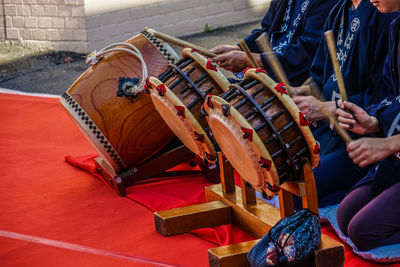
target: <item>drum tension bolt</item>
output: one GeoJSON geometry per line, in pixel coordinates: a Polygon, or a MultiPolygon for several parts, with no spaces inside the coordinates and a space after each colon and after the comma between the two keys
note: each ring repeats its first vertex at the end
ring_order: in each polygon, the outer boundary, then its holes
{"type": "Polygon", "coordinates": [[[230,108],[231,106],[227,104],[223,104],[222,107],[223,111],[223,115],[226,117],[229,117],[231,113],[230,112],[230,108]]]}
{"type": "Polygon", "coordinates": [[[201,117],[208,116],[208,114],[205,110],[204,108],[204,104],[202,104],[201,107],[201,117]]]}
{"type": "Polygon", "coordinates": [[[268,170],[268,171],[270,170],[272,165],[272,161],[264,158],[262,157],[260,157],[260,161],[259,162],[260,166],[268,170]]]}
{"type": "Polygon", "coordinates": [[[251,129],[243,128],[242,126],[242,130],[244,133],[243,138],[245,139],[249,139],[247,140],[252,141],[253,135],[253,130],[251,129]]]}
{"type": "Polygon", "coordinates": [[[177,109],[177,114],[178,116],[182,116],[182,118],[185,118],[185,108],[182,106],[175,106],[176,111],[177,109]]]}
{"type": "Polygon", "coordinates": [[[205,96],[207,97],[207,105],[211,108],[213,109],[214,107],[212,102],[211,99],[212,96],[210,95],[205,96]]]}
{"type": "Polygon", "coordinates": [[[268,188],[271,192],[276,193],[280,191],[280,187],[278,186],[271,186],[271,184],[267,182],[266,183],[266,184],[268,188]]]}
{"type": "Polygon", "coordinates": [[[202,134],[200,134],[195,131],[194,130],[195,138],[195,139],[201,142],[202,144],[204,141],[204,135],[202,134]]]}
{"type": "Polygon", "coordinates": [[[206,152],[205,151],[205,155],[208,160],[213,162],[214,161],[218,158],[217,157],[216,155],[211,155],[206,152]]]}
{"type": "Polygon", "coordinates": [[[265,191],[262,191],[262,196],[268,200],[270,200],[274,197],[272,196],[270,196],[265,193],[265,191]]]}

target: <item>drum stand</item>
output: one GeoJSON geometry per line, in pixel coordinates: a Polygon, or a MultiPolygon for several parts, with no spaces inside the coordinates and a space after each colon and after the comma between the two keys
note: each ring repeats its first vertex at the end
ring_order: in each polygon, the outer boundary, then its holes
{"type": "MultiPolygon", "coordinates": [[[[236,224],[257,238],[263,237],[281,218],[294,213],[293,194],[302,197],[303,208],[308,208],[312,211],[318,213],[318,207],[315,183],[311,165],[306,163],[302,173],[303,179],[299,182],[287,182],[282,185],[282,189],[279,193],[280,210],[255,197],[255,190],[248,186],[245,181],[241,178],[241,188],[235,186],[233,169],[229,162],[219,153],[221,184],[205,187],[205,193],[207,202],[202,204],[161,211],[154,213],[156,230],[165,236],[184,233],[198,228],[211,227],[232,223],[236,224]]],[[[209,266],[248,266],[247,253],[259,240],[254,240],[237,244],[209,249],[209,266]]],[[[342,244],[327,236],[322,233],[321,242],[311,257],[302,264],[297,266],[338,267],[344,265],[344,248],[342,244]]]]}
{"type": "Polygon", "coordinates": [[[207,179],[215,183],[219,182],[218,171],[217,169],[210,169],[208,164],[198,158],[187,148],[183,145],[172,144],[174,148],[167,146],[167,147],[137,166],[126,171],[125,172],[117,173],[115,171],[103,158],[99,157],[95,158],[96,171],[103,179],[110,186],[122,197],[126,195],[126,191],[125,188],[139,182],[156,177],[158,178],[167,177],[186,176],[199,173],[199,171],[174,171],[164,172],[167,170],[187,161],[193,160],[193,164],[198,165],[207,179]]]}

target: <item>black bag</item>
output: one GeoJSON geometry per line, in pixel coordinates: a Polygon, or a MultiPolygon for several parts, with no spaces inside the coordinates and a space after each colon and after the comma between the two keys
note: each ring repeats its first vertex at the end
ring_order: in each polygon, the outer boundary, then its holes
{"type": "Polygon", "coordinates": [[[302,261],[312,254],[315,248],[319,245],[321,238],[321,229],[318,216],[314,213],[307,209],[304,209],[280,220],[248,253],[248,260],[251,266],[260,267],[284,266],[293,265],[302,261]]]}

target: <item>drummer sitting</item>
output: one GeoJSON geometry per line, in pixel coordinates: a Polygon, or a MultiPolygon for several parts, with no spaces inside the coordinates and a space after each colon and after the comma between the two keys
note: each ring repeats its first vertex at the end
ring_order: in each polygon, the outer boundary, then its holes
{"type": "MultiPolygon", "coordinates": [[[[261,22],[261,29],[254,29],[244,40],[258,63],[261,66],[275,79],[266,60],[266,55],[262,54],[255,41],[263,32],[267,33],[271,40],[271,46],[279,60],[281,62],[291,84],[295,86],[301,85],[309,76],[309,69],[321,38],[323,26],[328,15],[331,9],[339,0],[272,0],[268,11],[261,22]]],[[[251,64],[245,53],[243,53],[238,45],[222,45],[212,48],[210,51],[219,55],[211,59],[221,67],[232,72],[240,72],[247,67],[251,67],[251,64]]]]}
{"type": "MultiPolygon", "coordinates": [[[[380,102],[384,96],[384,91],[378,85],[388,47],[387,29],[391,20],[395,18],[393,14],[380,14],[368,0],[345,0],[336,5],[330,14],[325,25],[324,31],[333,30],[337,42],[336,47],[338,54],[338,59],[347,91],[348,100],[361,107],[374,102],[380,102]]],[[[325,116],[321,109],[327,110],[334,117],[336,109],[336,103],[340,97],[337,80],[325,40],[323,40],[320,45],[311,68],[310,74],[314,81],[315,88],[320,88],[323,97],[329,101],[323,102],[310,94],[310,86],[303,86],[292,90],[294,101],[309,120],[314,122],[316,126],[313,130],[314,137],[320,142],[321,154],[321,166],[314,171],[320,207],[339,203],[351,187],[368,172],[370,166],[360,168],[352,162],[348,155],[344,141],[331,129],[329,122],[324,121],[325,116]]],[[[357,139],[357,134],[352,136],[357,139]]]]}

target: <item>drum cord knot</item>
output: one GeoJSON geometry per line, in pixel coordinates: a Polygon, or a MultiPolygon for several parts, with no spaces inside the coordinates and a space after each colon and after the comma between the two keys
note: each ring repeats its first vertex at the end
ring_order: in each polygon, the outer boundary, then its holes
{"type": "Polygon", "coordinates": [[[105,47],[98,51],[95,50],[87,56],[86,60],[86,64],[93,66],[97,64],[105,55],[111,52],[118,51],[126,52],[131,54],[135,56],[135,57],[139,59],[142,65],[142,76],[139,84],[135,85],[132,91],[134,95],[143,91],[146,80],[148,76],[148,72],[147,67],[142,55],[138,49],[134,45],[127,43],[115,43],[105,47]],[[120,47],[125,46],[127,47],[120,47]]]}

